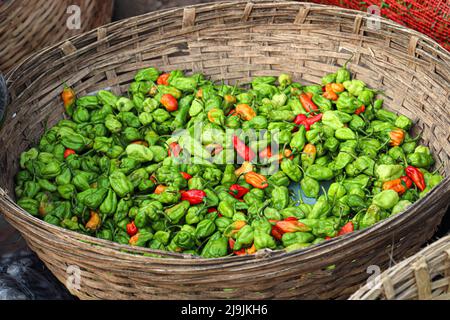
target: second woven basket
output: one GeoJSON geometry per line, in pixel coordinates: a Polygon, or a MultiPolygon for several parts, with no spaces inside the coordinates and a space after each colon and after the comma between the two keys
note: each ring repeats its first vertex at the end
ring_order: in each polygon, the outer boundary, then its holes
{"type": "Polygon", "coordinates": [[[361,288],[351,296],[350,300],[410,300],[414,299],[427,300],[450,300],[450,234],[426,247],[416,254],[409,258],[390,268],[361,288]]]}

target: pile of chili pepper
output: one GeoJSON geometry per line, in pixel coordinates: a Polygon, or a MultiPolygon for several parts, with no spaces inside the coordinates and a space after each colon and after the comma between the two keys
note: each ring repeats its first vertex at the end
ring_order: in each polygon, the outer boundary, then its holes
{"type": "Polygon", "coordinates": [[[20,156],[20,170],[15,177],[17,204],[33,215],[51,224],[118,243],[201,256],[206,258],[251,254],[263,249],[296,250],[369,227],[381,220],[401,212],[428,192],[442,180],[442,176],[430,171],[434,163],[430,150],[408,133],[414,123],[408,117],[383,109],[383,100],[361,80],[353,79],[345,66],[335,73],[324,76],[321,84],[305,85],[293,81],[289,75],[255,77],[247,88],[214,83],[200,74],[187,75],[179,70],[164,74],[155,68],[145,68],[136,74],[127,94],[121,97],[102,89],[94,95],[78,97],[72,88],[65,87],[61,96],[67,117],[45,131],[39,142],[20,156]],[[298,184],[306,196],[317,200],[314,205],[307,204],[289,188],[298,184]],[[320,181],[332,181],[328,190],[321,189],[320,181]],[[248,139],[249,132],[258,133],[256,139],[248,139]]]}

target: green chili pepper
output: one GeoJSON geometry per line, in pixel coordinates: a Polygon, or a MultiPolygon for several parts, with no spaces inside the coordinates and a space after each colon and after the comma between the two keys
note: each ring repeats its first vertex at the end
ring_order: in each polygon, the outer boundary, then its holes
{"type": "Polygon", "coordinates": [[[165,210],[165,214],[173,224],[177,224],[185,215],[190,206],[189,201],[185,200],[174,206],[165,210]]]}
{"type": "Polygon", "coordinates": [[[301,188],[307,197],[317,198],[320,190],[320,186],[318,181],[308,176],[306,176],[300,181],[301,188]]]}
{"type": "Polygon", "coordinates": [[[311,211],[307,216],[308,219],[317,219],[326,217],[331,210],[332,209],[325,196],[321,195],[317,200],[313,207],[311,211]]]}
{"type": "Polygon", "coordinates": [[[205,258],[216,258],[221,257],[227,255],[228,251],[228,242],[227,238],[223,236],[218,232],[214,234],[213,234],[208,241],[204,247],[201,253],[201,256],[205,258]]]}
{"type": "Polygon", "coordinates": [[[288,247],[295,244],[304,244],[313,241],[314,237],[311,233],[303,232],[290,232],[292,233],[287,233],[283,234],[281,241],[282,241],[284,247],[288,247]]]}
{"type": "Polygon", "coordinates": [[[313,164],[306,169],[305,175],[309,177],[319,181],[326,180],[330,180],[334,175],[332,170],[327,167],[324,167],[317,164],[313,164]]]}
{"type": "MultiPolygon", "coordinates": [[[[381,209],[376,204],[372,204],[367,210],[365,214],[360,218],[359,225],[359,229],[363,229],[367,228],[371,226],[377,222],[380,221],[381,217],[380,218],[381,209]]],[[[396,193],[395,191],[392,192],[396,193]]]]}
{"type": "Polygon", "coordinates": [[[301,172],[299,167],[291,159],[287,158],[286,158],[282,160],[281,164],[281,168],[284,173],[293,181],[295,182],[299,182],[301,180],[302,176],[302,172],[301,172]]]}
{"type": "Polygon", "coordinates": [[[119,171],[114,171],[109,177],[110,182],[111,186],[115,192],[119,197],[124,197],[128,194],[133,192],[134,188],[133,184],[132,183],[123,172],[119,171]]]}

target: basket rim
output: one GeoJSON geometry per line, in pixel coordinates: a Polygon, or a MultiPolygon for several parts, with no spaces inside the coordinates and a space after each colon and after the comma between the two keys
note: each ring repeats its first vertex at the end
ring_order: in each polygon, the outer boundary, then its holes
{"type": "MultiPolygon", "coordinates": [[[[118,27],[131,21],[142,20],[149,18],[155,19],[155,18],[191,8],[195,9],[214,6],[218,8],[225,6],[249,3],[259,5],[272,5],[277,4],[302,6],[309,9],[324,8],[334,11],[338,11],[349,14],[349,16],[360,16],[366,20],[374,15],[370,13],[353,9],[343,8],[333,5],[327,5],[309,2],[286,0],[225,0],[216,2],[203,3],[179,7],[167,8],[149,12],[139,15],[116,21],[111,22],[83,33],[73,36],[49,46],[44,47],[23,59],[22,61],[8,71],[5,76],[7,83],[12,79],[15,72],[28,61],[48,51],[58,48],[67,41],[71,42],[80,38],[97,33],[99,29],[118,27]]],[[[450,67],[450,51],[447,50],[435,40],[427,35],[413,29],[404,26],[392,20],[379,16],[380,23],[387,25],[394,28],[398,31],[406,32],[419,37],[419,40],[425,41],[436,50],[440,51],[439,53],[447,59],[447,63],[450,67]]],[[[107,37],[102,40],[105,41],[109,38],[107,37]]],[[[13,2],[6,2],[7,5],[13,2]]],[[[293,23],[283,23],[289,25],[293,23]]],[[[1,14],[1,6],[0,11],[1,14]]]]}
{"type": "MultiPolygon", "coordinates": [[[[246,263],[250,261],[275,258],[279,260],[311,254],[324,255],[329,249],[333,250],[337,247],[347,246],[379,230],[398,225],[407,219],[412,219],[413,212],[416,208],[424,206],[425,201],[441,192],[446,194],[450,200],[450,194],[446,191],[450,190],[450,176],[447,176],[424,197],[415,202],[402,212],[377,223],[369,228],[331,239],[325,242],[302,249],[287,252],[283,250],[262,250],[260,254],[240,256],[230,256],[218,258],[205,258],[184,254],[119,244],[115,242],[101,239],[52,225],[28,213],[17,205],[7,193],[0,186],[0,203],[8,204],[12,212],[2,213],[9,220],[20,219],[29,224],[35,224],[49,234],[56,233],[78,241],[80,246],[95,244],[96,251],[113,250],[133,257],[137,257],[132,253],[148,253],[165,256],[161,258],[144,256],[148,261],[197,262],[212,264],[246,263]]],[[[153,19],[176,12],[181,12],[188,8],[206,8],[212,6],[218,8],[231,5],[250,3],[258,5],[266,4],[271,6],[281,4],[302,6],[310,9],[319,8],[342,12],[351,16],[360,16],[366,20],[371,14],[355,10],[326,5],[304,2],[277,0],[239,0],[237,1],[224,1],[164,9],[121,20],[107,24],[89,31],[69,38],[42,49],[31,55],[9,71],[6,76],[8,87],[12,85],[15,73],[28,62],[45,53],[56,49],[66,42],[80,39],[88,35],[92,35],[102,28],[116,28],[135,20],[153,19]]],[[[447,51],[433,39],[419,32],[403,26],[386,18],[380,17],[380,23],[386,24],[398,30],[414,35],[419,36],[419,40],[425,40],[447,60],[450,67],[450,52],[447,51]]],[[[107,41],[111,34],[102,40],[107,41]]],[[[283,23],[290,26],[293,23],[283,23]]],[[[16,97],[18,98],[23,94],[21,93],[16,97]]]]}

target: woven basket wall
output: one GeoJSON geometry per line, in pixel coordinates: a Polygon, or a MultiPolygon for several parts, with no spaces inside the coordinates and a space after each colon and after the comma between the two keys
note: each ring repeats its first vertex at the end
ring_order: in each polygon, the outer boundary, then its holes
{"type": "Polygon", "coordinates": [[[82,33],[107,23],[111,21],[113,5],[113,0],[35,0],[31,1],[27,0],[9,0],[5,2],[0,0],[0,71],[5,73],[20,61],[33,52],[47,45],[53,44],[74,35],[82,33]],[[69,5],[78,5],[80,8],[80,29],[76,30],[69,29],[66,25],[66,21],[72,15],[66,11],[69,5]]]}
{"type": "Polygon", "coordinates": [[[410,300],[414,299],[427,300],[450,300],[450,235],[447,236],[435,242],[409,258],[383,272],[380,276],[362,287],[350,297],[350,300],[410,300]]]}
{"type": "Polygon", "coordinates": [[[450,137],[448,111],[450,107],[450,55],[427,37],[383,19],[378,30],[370,29],[367,15],[358,11],[297,2],[239,1],[217,3],[160,11],[111,24],[46,49],[25,62],[10,75],[8,84],[12,100],[5,125],[0,132],[0,206],[7,220],[20,231],[30,246],[63,284],[71,274],[65,271],[72,264],[81,269],[81,288],[72,292],[80,298],[182,299],[238,298],[247,299],[276,298],[308,298],[313,299],[348,298],[369,275],[366,271],[368,266],[377,265],[384,270],[392,257],[399,260],[414,253],[432,236],[446,211],[450,197],[450,137]],[[330,240],[320,245],[288,253],[279,251],[254,255],[213,259],[193,259],[179,254],[132,247],[86,236],[50,225],[26,213],[14,203],[13,175],[17,172],[19,153],[38,141],[46,122],[51,127],[62,117],[63,108],[59,96],[65,82],[81,95],[103,88],[110,88],[117,93],[125,93],[137,69],[155,65],[166,72],[177,68],[195,72],[203,72],[215,80],[225,80],[230,83],[244,82],[257,75],[276,75],[286,71],[302,83],[319,82],[324,73],[335,72],[352,54],[356,53],[348,66],[356,77],[367,82],[369,86],[386,91],[385,102],[389,109],[405,114],[417,121],[416,129],[434,153],[439,170],[446,178],[424,198],[416,202],[407,210],[368,229],[330,240]],[[139,254],[156,252],[167,258],[158,258],[139,254]]]}

